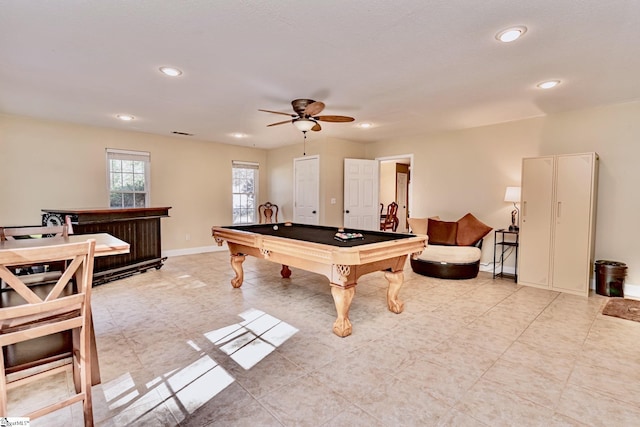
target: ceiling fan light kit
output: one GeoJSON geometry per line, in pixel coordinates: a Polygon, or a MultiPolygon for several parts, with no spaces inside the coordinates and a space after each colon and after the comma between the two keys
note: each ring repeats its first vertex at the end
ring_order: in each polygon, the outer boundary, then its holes
{"type": "Polygon", "coordinates": [[[310,130],[316,125],[317,125],[317,122],[313,120],[304,118],[299,118],[301,119],[294,120],[293,123],[295,127],[299,130],[303,132],[306,132],[310,130]]]}
{"type": "Polygon", "coordinates": [[[274,123],[267,125],[269,127],[291,122],[296,128],[304,133],[308,131],[320,131],[321,127],[318,121],[335,122],[349,122],[354,121],[354,118],[346,116],[327,115],[323,116],[317,116],[325,108],[325,104],[319,101],[315,101],[310,99],[296,99],[291,102],[295,114],[261,109],[258,111],[290,116],[293,120],[287,120],[274,123]]]}

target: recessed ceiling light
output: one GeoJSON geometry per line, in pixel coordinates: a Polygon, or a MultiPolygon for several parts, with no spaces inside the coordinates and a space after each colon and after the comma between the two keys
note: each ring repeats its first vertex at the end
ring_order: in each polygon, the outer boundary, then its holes
{"type": "Polygon", "coordinates": [[[501,31],[495,35],[496,39],[502,42],[507,43],[512,42],[516,40],[526,33],[527,29],[525,26],[518,26],[514,27],[511,27],[501,31]]]}
{"type": "Polygon", "coordinates": [[[131,115],[127,114],[118,114],[116,117],[121,120],[124,121],[131,121],[135,119],[135,117],[131,115]]]}
{"type": "Polygon", "coordinates": [[[548,89],[552,88],[556,86],[560,83],[560,80],[552,80],[548,81],[542,82],[537,85],[538,88],[544,89],[548,89]]]}
{"type": "Polygon", "coordinates": [[[176,77],[181,75],[182,71],[179,69],[172,67],[168,67],[164,66],[166,67],[160,67],[159,70],[164,74],[171,77],[176,77]]]}
{"type": "Polygon", "coordinates": [[[243,138],[247,137],[247,135],[243,133],[237,132],[231,134],[232,137],[240,139],[243,138]]]}
{"type": "Polygon", "coordinates": [[[358,123],[358,127],[365,129],[367,128],[371,128],[373,126],[372,123],[366,122],[364,122],[359,124],[358,123]]]}

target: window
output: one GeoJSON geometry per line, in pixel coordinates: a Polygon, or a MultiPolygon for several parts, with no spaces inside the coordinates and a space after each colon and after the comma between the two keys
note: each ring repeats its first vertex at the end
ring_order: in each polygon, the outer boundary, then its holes
{"type": "Polygon", "coordinates": [[[257,190],[258,186],[258,164],[249,162],[232,161],[232,186],[233,208],[233,224],[245,224],[256,223],[257,211],[257,207],[256,202],[258,198],[257,190]]]}
{"type": "Polygon", "coordinates": [[[138,207],[150,207],[150,154],[146,152],[126,151],[121,150],[107,149],[107,166],[109,193],[109,207],[116,207],[129,208],[138,207]]]}

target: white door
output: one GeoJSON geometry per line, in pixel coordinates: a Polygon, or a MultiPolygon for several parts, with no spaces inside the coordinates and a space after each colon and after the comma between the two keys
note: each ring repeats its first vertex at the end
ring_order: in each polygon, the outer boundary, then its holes
{"type": "Polygon", "coordinates": [[[396,201],[398,205],[397,216],[399,220],[399,223],[397,228],[397,232],[406,232],[407,213],[408,173],[396,173],[396,201]]]}
{"type": "Polygon", "coordinates": [[[344,227],[350,228],[370,230],[379,230],[380,226],[380,208],[378,203],[379,181],[379,166],[378,161],[374,160],[356,159],[348,159],[344,158],[344,227]]]}
{"type": "Polygon", "coordinates": [[[317,225],[319,224],[319,156],[310,156],[294,159],[294,223],[317,225]]]}

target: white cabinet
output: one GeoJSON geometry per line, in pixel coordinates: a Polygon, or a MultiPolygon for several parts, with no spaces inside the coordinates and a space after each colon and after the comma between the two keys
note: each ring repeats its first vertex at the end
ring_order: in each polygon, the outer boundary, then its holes
{"type": "Polygon", "coordinates": [[[523,159],[519,270],[518,284],[538,287],[587,296],[593,267],[598,166],[598,155],[594,152],[523,159]]]}
{"type": "Polygon", "coordinates": [[[555,161],[553,157],[523,158],[521,189],[521,217],[520,226],[519,277],[518,283],[547,288],[550,286],[550,263],[553,196],[553,174],[555,161]]]}

